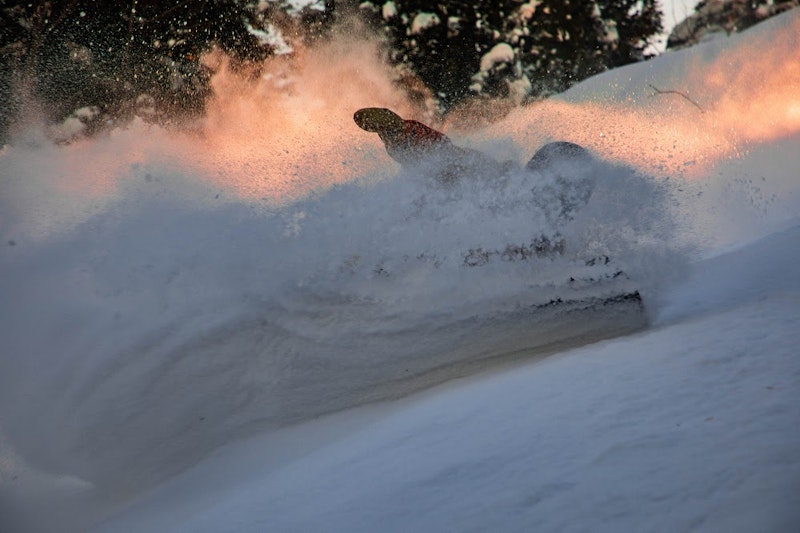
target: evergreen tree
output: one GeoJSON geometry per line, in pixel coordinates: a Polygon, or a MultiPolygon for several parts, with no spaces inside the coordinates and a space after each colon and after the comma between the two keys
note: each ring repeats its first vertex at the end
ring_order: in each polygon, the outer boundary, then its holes
{"type": "MultiPolygon", "coordinates": [[[[109,0],[39,0],[28,2],[3,2],[0,7],[0,94],[5,102],[13,102],[13,90],[22,88],[43,103],[52,120],[57,121],[81,108],[93,109],[81,115],[91,129],[119,119],[126,119],[138,112],[153,120],[166,120],[201,112],[209,92],[210,71],[201,61],[201,55],[215,47],[225,52],[238,65],[257,64],[270,55],[286,51],[273,21],[299,21],[294,28],[308,28],[309,39],[319,35],[327,24],[332,1],[323,9],[295,10],[292,3],[237,0],[129,0],[123,3],[109,0]]],[[[16,110],[12,104],[0,113],[0,140],[10,117],[16,110]]]]}
{"type": "Polygon", "coordinates": [[[447,108],[468,94],[523,97],[545,95],[561,91],[578,81],[606,69],[643,59],[649,42],[661,29],[661,16],[656,0],[604,0],[592,1],[570,0],[477,0],[469,3],[456,0],[429,2],[414,0],[390,0],[379,6],[366,2],[362,5],[367,16],[375,26],[381,27],[390,45],[390,59],[414,71],[439,96],[442,107],[447,108]]]}
{"type": "Polygon", "coordinates": [[[508,97],[517,101],[562,91],[575,82],[608,68],[643,59],[648,40],[661,30],[657,0],[376,0],[372,2],[355,0],[207,0],[31,0],[24,2],[0,1],[0,96],[6,104],[0,111],[0,141],[9,117],[15,110],[12,87],[24,88],[41,101],[54,122],[71,114],[86,124],[86,131],[135,116],[162,121],[201,112],[209,93],[210,69],[200,60],[204,53],[216,47],[226,53],[239,71],[257,73],[265,57],[291,52],[291,46],[281,38],[281,33],[310,43],[326,37],[335,20],[357,12],[384,36],[390,60],[403,71],[414,75],[399,78],[420,80],[437,98],[443,111],[469,96],[508,97]]]}

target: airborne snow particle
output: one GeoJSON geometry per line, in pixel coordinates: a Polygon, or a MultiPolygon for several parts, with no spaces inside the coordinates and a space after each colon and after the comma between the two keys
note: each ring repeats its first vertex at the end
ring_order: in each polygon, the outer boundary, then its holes
{"type": "Polygon", "coordinates": [[[416,15],[413,20],[410,31],[410,35],[416,35],[429,28],[438,25],[441,21],[435,13],[427,13],[421,12],[416,15]]]}

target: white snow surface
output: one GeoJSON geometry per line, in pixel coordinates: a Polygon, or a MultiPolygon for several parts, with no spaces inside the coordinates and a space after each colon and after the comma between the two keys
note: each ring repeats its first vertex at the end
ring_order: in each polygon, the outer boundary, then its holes
{"type": "Polygon", "coordinates": [[[308,424],[275,437],[267,435],[227,447],[201,465],[159,488],[97,531],[530,531],[794,531],[800,523],[800,356],[800,280],[796,266],[800,258],[800,225],[736,251],[698,264],[692,277],[674,288],[654,328],[646,332],[573,350],[532,364],[450,385],[401,402],[308,424]]]}
{"type": "MultiPolygon", "coordinates": [[[[174,167],[133,168],[122,200],[89,201],[76,207],[48,189],[56,149],[33,142],[0,152],[0,243],[0,339],[0,531],[192,532],[331,531],[649,531],[790,532],[800,530],[800,347],[800,133],[794,132],[709,171],[704,196],[690,186],[678,189],[612,164],[597,166],[598,187],[585,209],[561,231],[569,242],[566,258],[462,268],[459,253],[466,248],[497,246],[553,230],[548,206],[525,201],[532,187],[524,173],[513,173],[501,188],[470,185],[447,191],[429,189],[414,175],[366,186],[355,182],[273,211],[234,204],[205,208],[208,192],[174,167]],[[642,292],[650,324],[632,333],[540,357],[508,319],[521,309],[569,295],[563,279],[583,275],[581,259],[595,253],[609,254],[642,292]],[[391,390],[400,371],[424,373],[500,344],[515,357],[410,396],[385,402],[421,386],[391,390]],[[758,178],[757,199],[728,184],[758,178]],[[487,339],[462,344],[473,328],[487,339]],[[32,182],[21,167],[40,172],[32,182]]],[[[610,77],[641,85],[658,72],[664,85],[677,88],[696,48],[598,76],[577,86],[569,98],[589,100],[608,91],[610,77]]],[[[577,295],[607,296],[617,285],[575,289],[577,295]]]]}

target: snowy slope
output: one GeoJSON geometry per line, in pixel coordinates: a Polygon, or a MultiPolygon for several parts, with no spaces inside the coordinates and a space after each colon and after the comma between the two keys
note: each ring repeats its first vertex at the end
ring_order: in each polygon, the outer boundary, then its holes
{"type": "Polygon", "coordinates": [[[385,414],[365,413],[365,427],[348,428],[346,419],[325,421],[287,433],[277,449],[268,435],[224,450],[209,461],[157,490],[98,531],[529,531],[794,531],[800,523],[800,357],[800,280],[796,266],[800,260],[800,227],[796,226],[739,250],[698,264],[694,275],[673,290],[664,318],[668,324],[635,336],[596,344],[502,373],[458,384],[383,408],[385,414]],[[297,454],[294,447],[315,439],[319,448],[297,454]],[[731,297],[730,281],[751,291],[731,297]],[[343,435],[335,434],[326,424],[341,424],[343,435]],[[272,454],[283,460],[276,466],[272,454]]]}
{"type": "MultiPolygon", "coordinates": [[[[791,55],[782,88],[755,101],[782,104],[742,115],[718,78],[699,84],[696,66],[741,57],[760,63],[760,44],[796,44],[800,14],[789,13],[744,34],[601,75],[574,88],[558,103],[521,109],[493,130],[456,139],[521,163],[548,134],[584,143],[608,161],[597,168],[598,190],[572,223],[558,229],[569,242],[566,257],[463,268],[462,251],[522,242],[550,230],[549,205],[530,201],[532,177],[516,172],[500,184],[477,183],[445,191],[430,188],[419,175],[354,169],[347,183],[280,205],[233,194],[235,188],[187,162],[204,146],[139,127],[78,146],[58,148],[33,137],[0,153],[3,283],[0,287],[0,328],[5,350],[0,367],[0,526],[61,531],[101,520],[97,531],[393,531],[490,530],[599,531],[792,531],[799,526],[800,362],[797,357],[800,313],[800,209],[798,100],[785,101],[800,81],[791,55]],[[606,296],[619,287],[581,283],[587,257],[610,255],[642,292],[651,328],[528,363],[523,310],[572,294],[606,296]],[[407,393],[442,378],[394,390],[399,371],[431,372],[440,363],[468,365],[487,353],[516,353],[508,365],[392,403],[375,404],[309,421],[318,415],[407,393]],[[663,88],[704,89],[718,100],[702,116],[689,113],[686,102],[643,94],[649,82],[663,88]],[[664,145],[634,138],[651,127],[664,145]],[[94,180],[98,167],[113,183],[94,180]],[[747,116],[739,132],[730,120],[747,116]]],[[[383,154],[360,147],[347,157],[378,158],[383,154]]],[[[301,168],[310,182],[322,178],[311,165],[301,168]]],[[[353,166],[348,158],[335,164],[337,173],[353,166]]]]}

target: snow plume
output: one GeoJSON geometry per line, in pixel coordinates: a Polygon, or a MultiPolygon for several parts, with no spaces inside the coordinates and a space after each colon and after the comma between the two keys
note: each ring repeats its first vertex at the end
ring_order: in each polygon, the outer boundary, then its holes
{"type": "MultiPolygon", "coordinates": [[[[130,175],[120,198],[94,211],[89,219],[38,243],[26,237],[6,238],[0,252],[0,267],[4,274],[0,312],[0,335],[4,340],[4,357],[0,359],[0,413],[8,444],[42,480],[82,479],[80,490],[66,496],[92,502],[92,495],[123,499],[164,479],[234,439],[367,402],[395,397],[484,366],[483,358],[508,354],[548,339],[531,325],[528,311],[558,298],[602,297],[639,287],[624,278],[611,279],[620,264],[591,268],[578,240],[564,256],[512,261],[495,254],[485,266],[467,267],[464,255],[470,250],[503,250],[509,245],[522,246],[549,230],[547,208],[534,203],[535,175],[518,171],[492,187],[475,182],[445,190],[430,186],[423,175],[408,173],[367,186],[347,183],[305,200],[267,209],[251,201],[219,202],[203,184],[197,185],[192,167],[166,167],[147,160],[130,175]],[[611,281],[596,286],[591,278],[599,273],[611,281]]],[[[615,316],[614,324],[603,324],[606,336],[621,327],[615,316]]],[[[595,233],[595,245],[609,236],[595,233]]]]}
{"type": "Polygon", "coordinates": [[[132,123],[92,138],[74,138],[74,130],[85,128],[83,115],[76,115],[58,129],[55,141],[63,141],[73,134],[71,143],[57,146],[51,144],[55,130],[38,130],[36,119],[20,127],[21,133],[4,148],[2,166],[5,189],[39,204],[33,212],[22,201],[8,205],[2,230],[19,237],[46,236],[86,219],[127,194],[126,190],[140,182],[155,183],[165,179],[165,174],[191,176],[192,197],[213,198],[222,202],[243,200],[271,206],[292,201],[345,181],[381,175],[377,170],[389,161],[377,136],[366,134],[355,125],[351,116],[358,108],[371,105],[391,107],[405,116],[424,118],[424,109],[410,101],[407,94],[396,86],[396,73],[382,61],[376,42],[343,36],[310,49],[296,42],[294,54],[276,56],[248,71],[234,70],[226,56],[214,52],[204,59],[216,72],[212,80],[213,94],[204,117],[188,130],[157,126],[138,119],[132,123]]]}
{"type": "Polygon", "coordinates": [[[217,55],[208,58],[218,71],[212,81],[214,96],[207,106],[207,113],[202,125],[202,149],[191,157],[211,175],[214,182],[247,198],[290,200],[374,170],[383,163],[381,142],[357,128],[351,116],[359,107],[374,106],[390,107],[405,115],[418,115],[420,111],[394,83],[392,70],[381,61],[376,44],[367,41],[342,38],[310,49],[300,49],[292,57],[270,59],[256,79],[248,79],[231,69],[225,57],[217,55]]]}
{"type": "MultiPolygon", "coordinates": [[[[0,251],[0,338],[4,338],[4,355],[0,360],[0,427],[10,448],[43,479],[80,479],[83,503],[95,496],[123,500],[189,466],[230,440],[367,402],[394,397],[489,365],[486,360],[559,339],[532,327],[529,312],[559,299],[602,298],[639,288],[616,271],[636,265],[635,240],[647,239],[647,225],[630,224],[630,245],[609,265],[588,266],[594,254],[623,249],[610,227],[614,216],[600,204],[587,207],[588,219],[574,218],[575,228],[598,227],[594,234],[558,226],[558,191],[545,203],[543,176],[516,168],[504,176],[482,176],[442,189],[423,171],[397,170],[375,137],[354,127],[351,111],[362,105],[389,105],[409,115],[412,106],[366,63],[357,68],[311,52],[300,61],[318,61],[339,71],[340,89],[332,90],[330,78],[287,65],[285,75],[247,82],[222,67],[214,82],[217,96],[199,133],[177,135],[142,123],[101,138],[56,147],[36,138],[7,147],[0,157],[2,232],[0,251]],[[559,231],[569,239],[564,255],[521,258],[541,236],[555,240],[559,231]],[[472,268],[466,263],[470,253],[487,260],[472,268]],[[609,222],[600,232],[597,217],[609,222]]],[[[597,169],[599,198],[624,196],[629,216],[649,216],[634,205],[637,183],[658,203],[651,180],[603,163],[597,169]]],[[[602,324],[602,335],[643,325],[618,322],[602,324]]],[[[571,332],[574,326],[549,315],[545,322],[571,332]]],[[[483,148],[499,158],[507,149],[485,144],[483,148]]],[[[663,220],[663,202],[655,218],[663,220]]]]}

